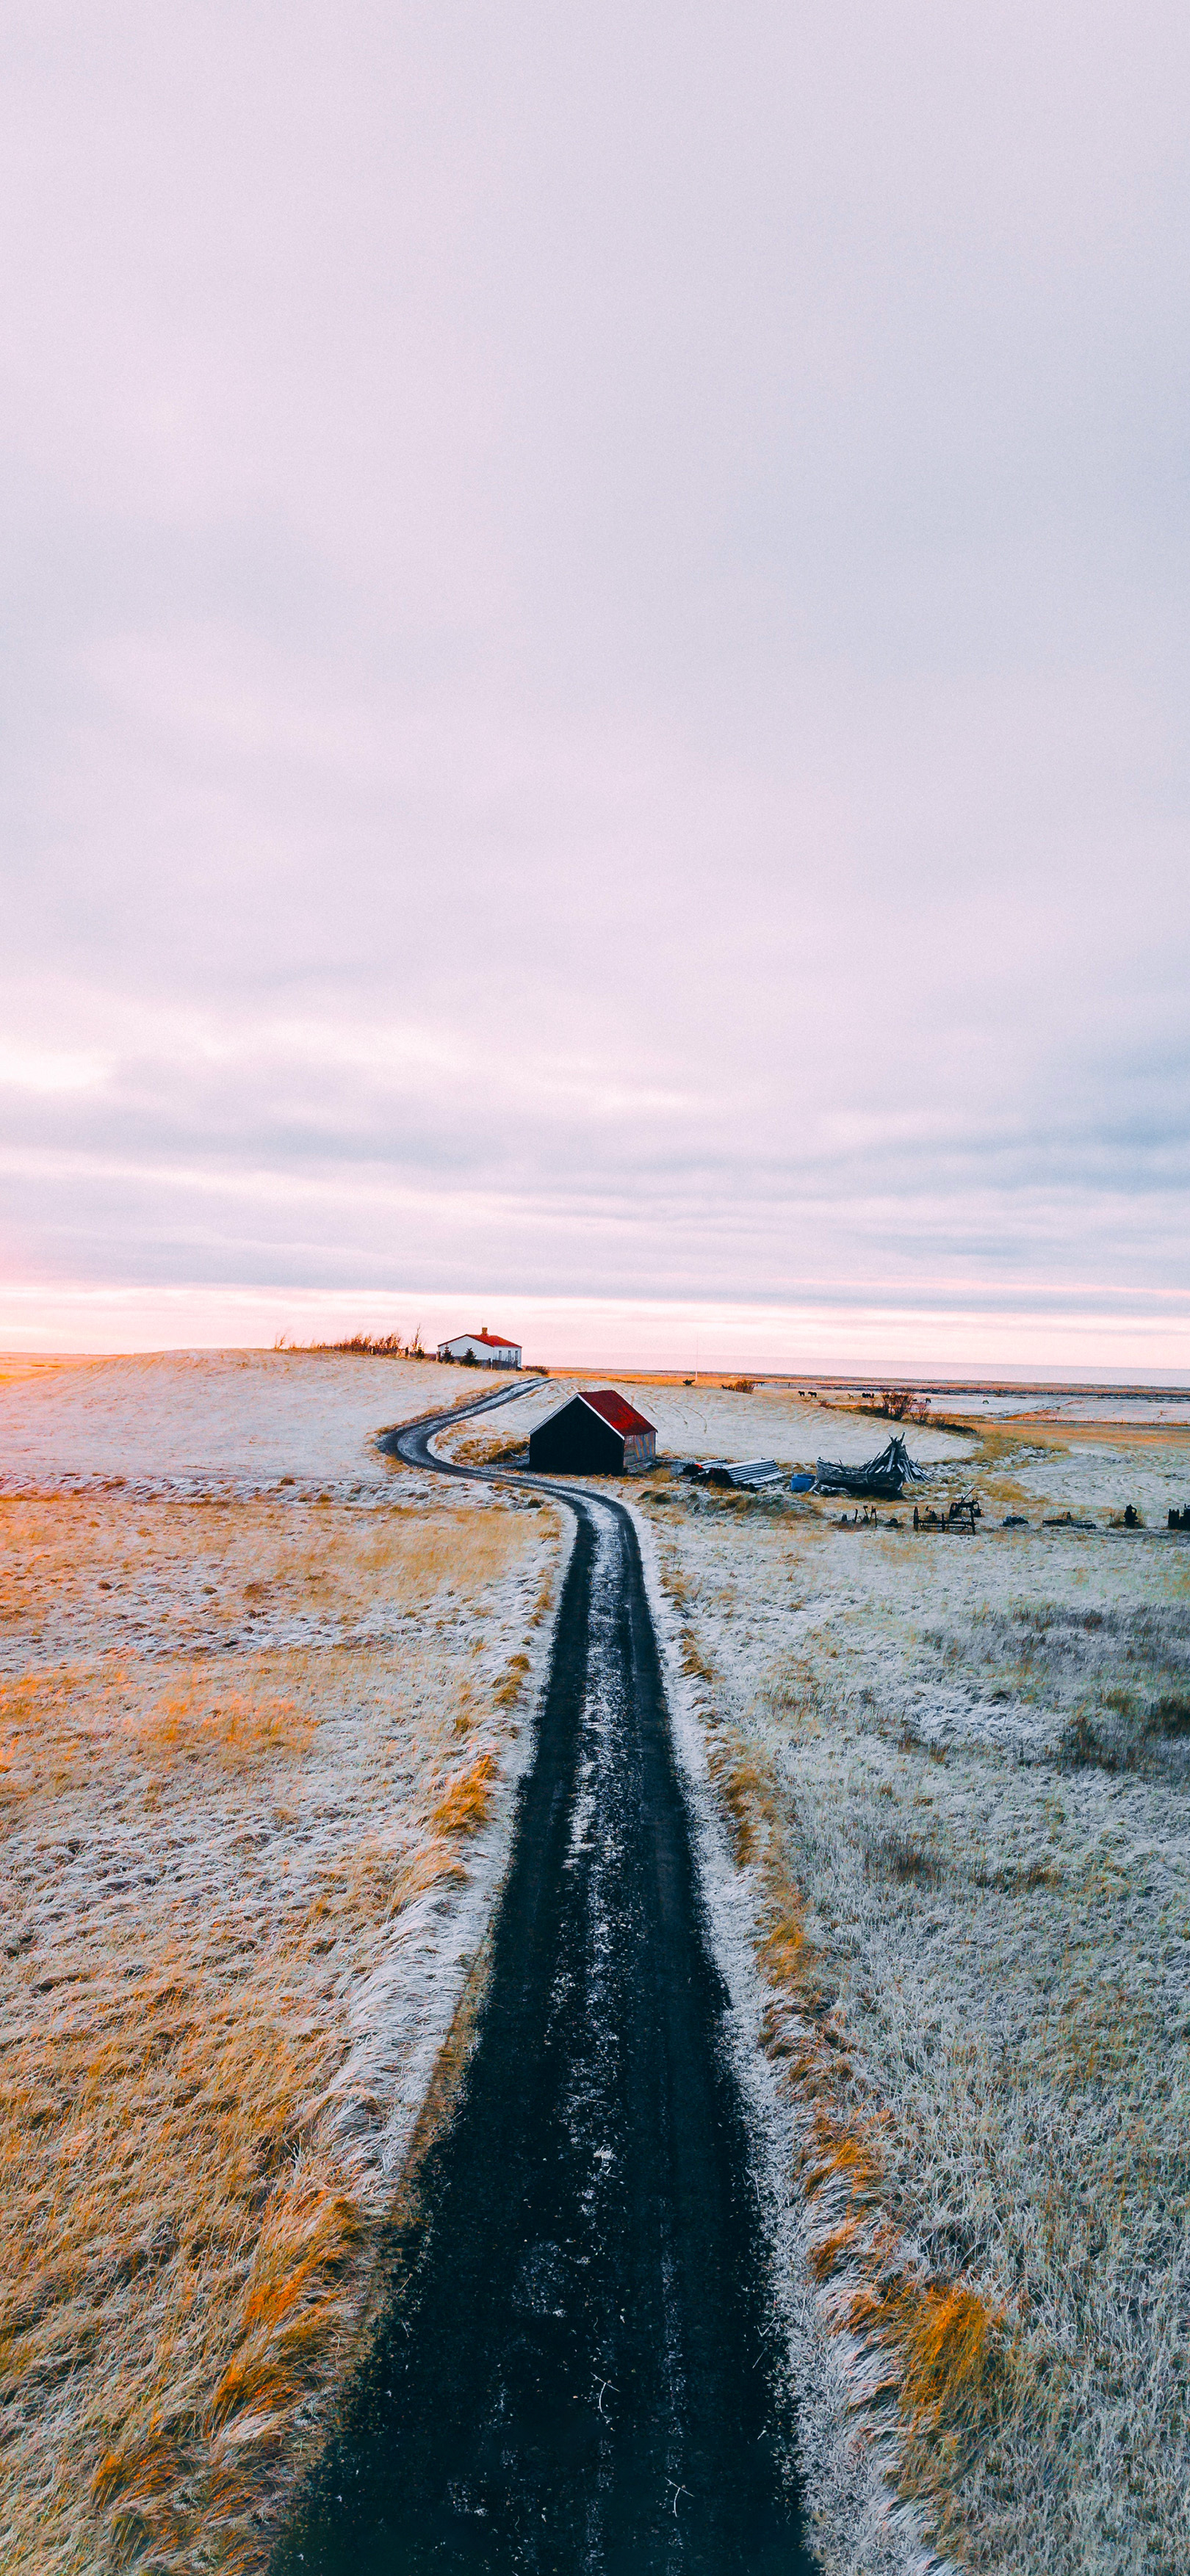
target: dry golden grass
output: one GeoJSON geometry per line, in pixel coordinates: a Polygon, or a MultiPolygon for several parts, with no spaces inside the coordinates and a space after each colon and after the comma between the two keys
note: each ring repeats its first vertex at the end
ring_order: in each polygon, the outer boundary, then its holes
{"type": "Polygon", "coordinates": [[[494,1755],[485,1752],[449,1783],[432,1811],[432,1821],[441,1835],[455,1835],[473,1833],[485,1824],[489,1815],[497,1767],[494,1755]]]}
{"type": "Polygon", "coordinates": [[[292,1700],[270,1697],[255,1700],[242,1690],[213,1688],[203,1675],[176,1696],[165,1697],[148,1713],[136,1731],[136,1752],[147,1761],[200,1761],[211,1758],[239,1766],[265,1757],[292,1758],[308,1750],[315,1732],[311,1718],[299,1715],[292,1700]]]}
{"type": "Polygon", "coordinates": [[[824,1988],[821,1955],[806,1933],[804,1899],[785,1873],[777,1786],[756,1761],[734,1766],[733,1785],[751,1800],[751,1854],[762,1856],[765,1930],[758,1961],[775,1993],[761,2030],[764,2047],[811,2116],[799,2182],[812,2216],[809,2255],[811,2275],[825,2293],[823,2311],[828,2327],[849,2337],[865,2356],[862,2375],[868,2405],[891,2399],[897,2412],[899,2483],[924,2509],[936,2536],[964,2558],[966,2536],[954,2511],[955,2480],[963,2462],[991,2445],[1005,2408],[1018,2398],[1028,2372],[1003,2307],[975,2280],[934,2275],[906,2245],[893,2213],[879,2117],[857,2101],[846,2037],[824,1988]]]}
{"type": "Polygon", "coordinates": [[[93,1369],[102,1364],[95,1356],[82,1354],[53,1355],[34,1353],[0,1353],[0,1385],[17,1384],[40,1379],[61,1371],[77,1372],[93,1369]]]}
{"type": "MultiPolygon", "coordinates": [[[[901,2487],[924,2506],[936,2533],[954,2544],[953,2486],[958,2459],[992,2438],[1002,2398],[1023,2373],[1004,2310],[970,2279],[933,2276],[906,2245],[894,2218],[877,2117],[857,2103],[845,2031],[836,2016],[820,1950],[806,1930],[806,1901],[787,1864],[788,1801],[773,1762],[737,1733],[713,1720],[707,1734],[707,1760],[739,1867],[755,1869],[759,1883],[757,1962],[774,1996],[761,2022],[762,2045],[809,2116],[798,2179],[812,2218],[808,2260],[812,2277],[826,2294],[823,2311],[828,2326],[862,2348],[868,2404],[892,2399],[899,2422],[898,2462],[901,2487]]],[[[681,1617],[689,1616],[690,1593],[675,1563],[666,1587],[681,1617]]],[[[703,1658],[686,1655],[686,1669],[700,1669],[703,1658]]]]}
{"type": "Polygon", "coordinates": [[[9,1666],[70,1661],[78,1654],[184,1650],[191,1641],[204,1652],[230,1629],[241,1643],[330,1620],[342,1629],[424,1609],[440,1594],[459,1605],[475,1600],[506,1567],[508,1514],[497,1505],[483,1510],[344,1509],[325,1504],[100,1500],[89,1495],[30,1500],[0,1497],[0,1652],[9,1666]],[[14,1654],[4,1651],[9,1631],[21,1641],[14,1654]]]}
{"type": "Polygon", "coordinates": [[[372,1970],[391,1961],[411,1909],[463,1886],[472,1838],[492,1816],[527,1666],[522,1639],[551,1601],[558,1533],[550,1515],[132,1502],[116,1497],[4,1505],[5,1678],[0,1684],[0,1809],[8,1887],[0,1981],[0,2565],[55,2576],[138,2562],[166,2576],[263,2566],[273,2506],[358,2320],[388,2193],[379,2158],[393,2075],[417,2037],[399,2018],[370,2059],[361,2049],[352,2003],[372,1970]],[[380,1605],[400,1643],[357,1634],[380,1605]]]}
{"type": "Polygon", "coordinates": [[[21,2566],[55,2568],[93,2565],[106,2528],[120,2551],[150,2547],[161,2565],[187,2566],[212,2513],[213,2436],[235,2430],[249,2483],[261,2468],[261,2446],[280,2438],[291,2403],[296,2327],[314,2385],[349,2305],[342,2260],[310,2262],[311,2208],[336,2212],[340,2255],[368,2224],[357,2183],[318,2139],[318,2107],[346,2049],[332,2011],[300,2012],[295,1986],[303,1968],[301,1936],[273,1944],[240,1976],[228,1943],[170,1951],[158,1936],[147,1962],[111,1933],[75,1944],[64,1962],[70,2010],[8,2042],[0,2098],[5,2296],[0,2312],[0,2365],[14,2441],[4,2525],[21,2566]],[[250,2353],[256,2373],[253,2422],[232,2394],[250,2353]],[[258,2302],[266,2284],[278,2300],[269,2335],[258,2302]],[[87,2511],[87,2489],[101,2513],[98,2529],[87,2511]]]}

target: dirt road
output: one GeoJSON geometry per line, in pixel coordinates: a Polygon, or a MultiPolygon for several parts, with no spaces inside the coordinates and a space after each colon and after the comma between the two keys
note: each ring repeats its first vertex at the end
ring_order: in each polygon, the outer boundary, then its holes
{"type": "MultiPolygon", "coordinates": [[[[709,1950],[634,1527],[620,1504],[536,1480],[575,1512],[578,1530],[563,1593],[535,1760],[524,1784],[480,2032],[457,2115],[428,2158],[418,2220],[398,2250],[385,2320],[296,2524],[274,2559],[275,2576],[408,2576],[433,2569],[636,2576],[680,2568],[730,2576],[810,2576],[786,2459],[789,2429],[748,2140],[724,2034],[725,1996],[709,1950]]],[[[409,1464],[438,1466],[429,1438],[451,1415],[392,1437],[409,1464]]]]}

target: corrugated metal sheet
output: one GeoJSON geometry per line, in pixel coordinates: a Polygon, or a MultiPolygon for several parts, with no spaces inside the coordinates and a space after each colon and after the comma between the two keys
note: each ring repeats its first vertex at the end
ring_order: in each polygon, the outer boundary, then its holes
{"type": "Polygon", "coordinates": [[[688,1463],[680,1472],[690,1480],[726,1487],[750,1489],[782,1481],[784,1472],[773,1459],[759,1459],[737,1462],[721,1459],[704,1459],[688,1463]]]}
{"type": "Polygon", "coordinates": [[[768,1458],[732,1463],[727,1470],[734,1487],[754,1487],[781,1480],[782,1472],[775,1460],[768,1458]]]}

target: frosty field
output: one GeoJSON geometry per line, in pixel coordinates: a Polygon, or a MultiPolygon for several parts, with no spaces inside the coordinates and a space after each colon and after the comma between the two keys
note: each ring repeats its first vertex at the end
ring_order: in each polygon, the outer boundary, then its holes
{"type": "MultiPolygon", "coordinates": [[[[923,1508],[975,1489],[984,1512],[976,1533],[913,1534],[911,1495],[892,1528],[839,1527],[843,1503],[752,1498],[685,1486],[665,1470],[615,1488],[635,1504],[671,1626],[675,1697],[689,1708],[733,1851],[766,2003],[756,2017],[784,2099],[774,2130],[798,2213],[789,2244],[793,2305],[810,2306],[821,2352],[798,2348],[813,2446],[805,2471],[826,2576],[869,2576],[938,2559],[960,2567],[1172,2576],[1190,2562],[1190,2147],[1190,1540],[1165,1532],[1168,1505],[1190,1500],[1190,1446],[1182,1407],[1137,1429],[1084,1406],[1068,1424],[1005,1421],[912,1430],[923,1508]],[[889,2483],[882,2531],[853,2470],[857,2444],[880,2463],[889,2483]],[[1098,1521],[1094,1531],[1041,1525],[1065,1513],[1098,1521]],[[1150,1526],[1113,1527],[1130,1501],[1150,1526]]],[[[628,1385],[669,1453],[864,1458],[887,1436],[872,1417],[780,1391],[628,1385]]],[[[558,1381],[530,1392],[495,1428],[454,1435],[451,1446],[515,1452],[528,1426],[570,1389],[558,1381]]]]}
{"type": "Polygon", "coordinates": [[[0,2024],[3,2448],[0,2457],[2,2563],[54,2576],[144,2557],[160,2570],[259,2567],[267,2553],[271,2512],[356,2329],[386,2215],[490,1911],[562,1554],[554,1515],[394,1471],[369,1445],[375,1427],[433,1403],[434,1368],[241,1355],[225,1360],[116,1362],[27,1375],[0,1390],[0,1790],[5,1882],[0,2024]]]}
{"type": "MultiPolygon", "coordinates": [[[[231,1354],[0,1371],[0,1786],[6,1883],[0,1998],[4,2444],[0,2452],[0,2559],[51,2576],[143,2561],[162,2571],[262,2568],[278,2501],[342,2371],[436,2067],[444,2099],[458,2058],[447,2043],[491,1912],[566,1549],[557,1515],[522,1495],[395,1468],[373,1446],[378,1427],[480,1392],[470,1372],[293,1354],[231,1354]]],[[[824,2576],[904,2576],[931,2563],[1029,2576],[1181,2576],[1190,2554],[1190,1542],[1165,1530],[1168,1505],[1190,1501],[1190,1441],[1172,1405],[1141,1426],[1080,1414],[913,1429],[924,1506],[975,1490],[984,1509],[974,1533],[913,1534],[910,1501],[869,1528],[838,1525],[847,1505],[691,1488],[669,1471],[676,1454],[865,1457],[888,1426],[791,1391],[631,1385],[670,1461],[626,1483],[658,1609],[682,1754],[718,1838],[707,1881],[721,1938],[738,1943],[754,2002],[735,2013],[775,2191],[792,2349],[803,2380],[807,2496],[824,2576]]],[[[439,1443],[461,1459],[519,1458],[528,1428],[582,1380],[553,1380],[439,1443]]]]}
{"type": "MultiPolygon", "coordinates": [[[[753,1897],[757,1954],[771,1997],[762,2032],[792,2111],[803,2254],[860,2438],[873,2439],[912,2514],[888,2560],[928,2546],[962,2567],[1173,2576],[1190,2561],[1190,1805],[1190,1600],[1187,1541],[1155,1531],[1040,1529],[1042,1514],[1134,1500],[1160,1511],[1190,1490],[1187,1444],[1073,1443],[1047,1450],[1000,1427],[922,1490],[931,1501],[975,1484],[987,1516],[974,1537],[835,1527],[840,1507],[757,1504],[654,1482],[646,1503],[714,1778],[753,1897]],[[991,1526],[1015,1508],[1036,1524],[1024,1532],[991,1526]]],[[[873,2559],[826,2510],[818,2534],[827,2570],[869,2576],[873,2559]]]]}

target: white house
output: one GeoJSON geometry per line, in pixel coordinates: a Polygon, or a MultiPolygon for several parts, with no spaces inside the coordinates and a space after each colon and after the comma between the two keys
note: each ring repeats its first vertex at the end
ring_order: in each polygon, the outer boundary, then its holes
{"type": "Polygon", "coordinates": [[[521,1346],[498,1334],[489,1333],[486,1325],[477,1333],[464,1333],[442,1342],[436,1347],[439,1361],[470,1361],[482,1366],[501,1367],[519,1370],[521,1366],[521,1346]]]}

